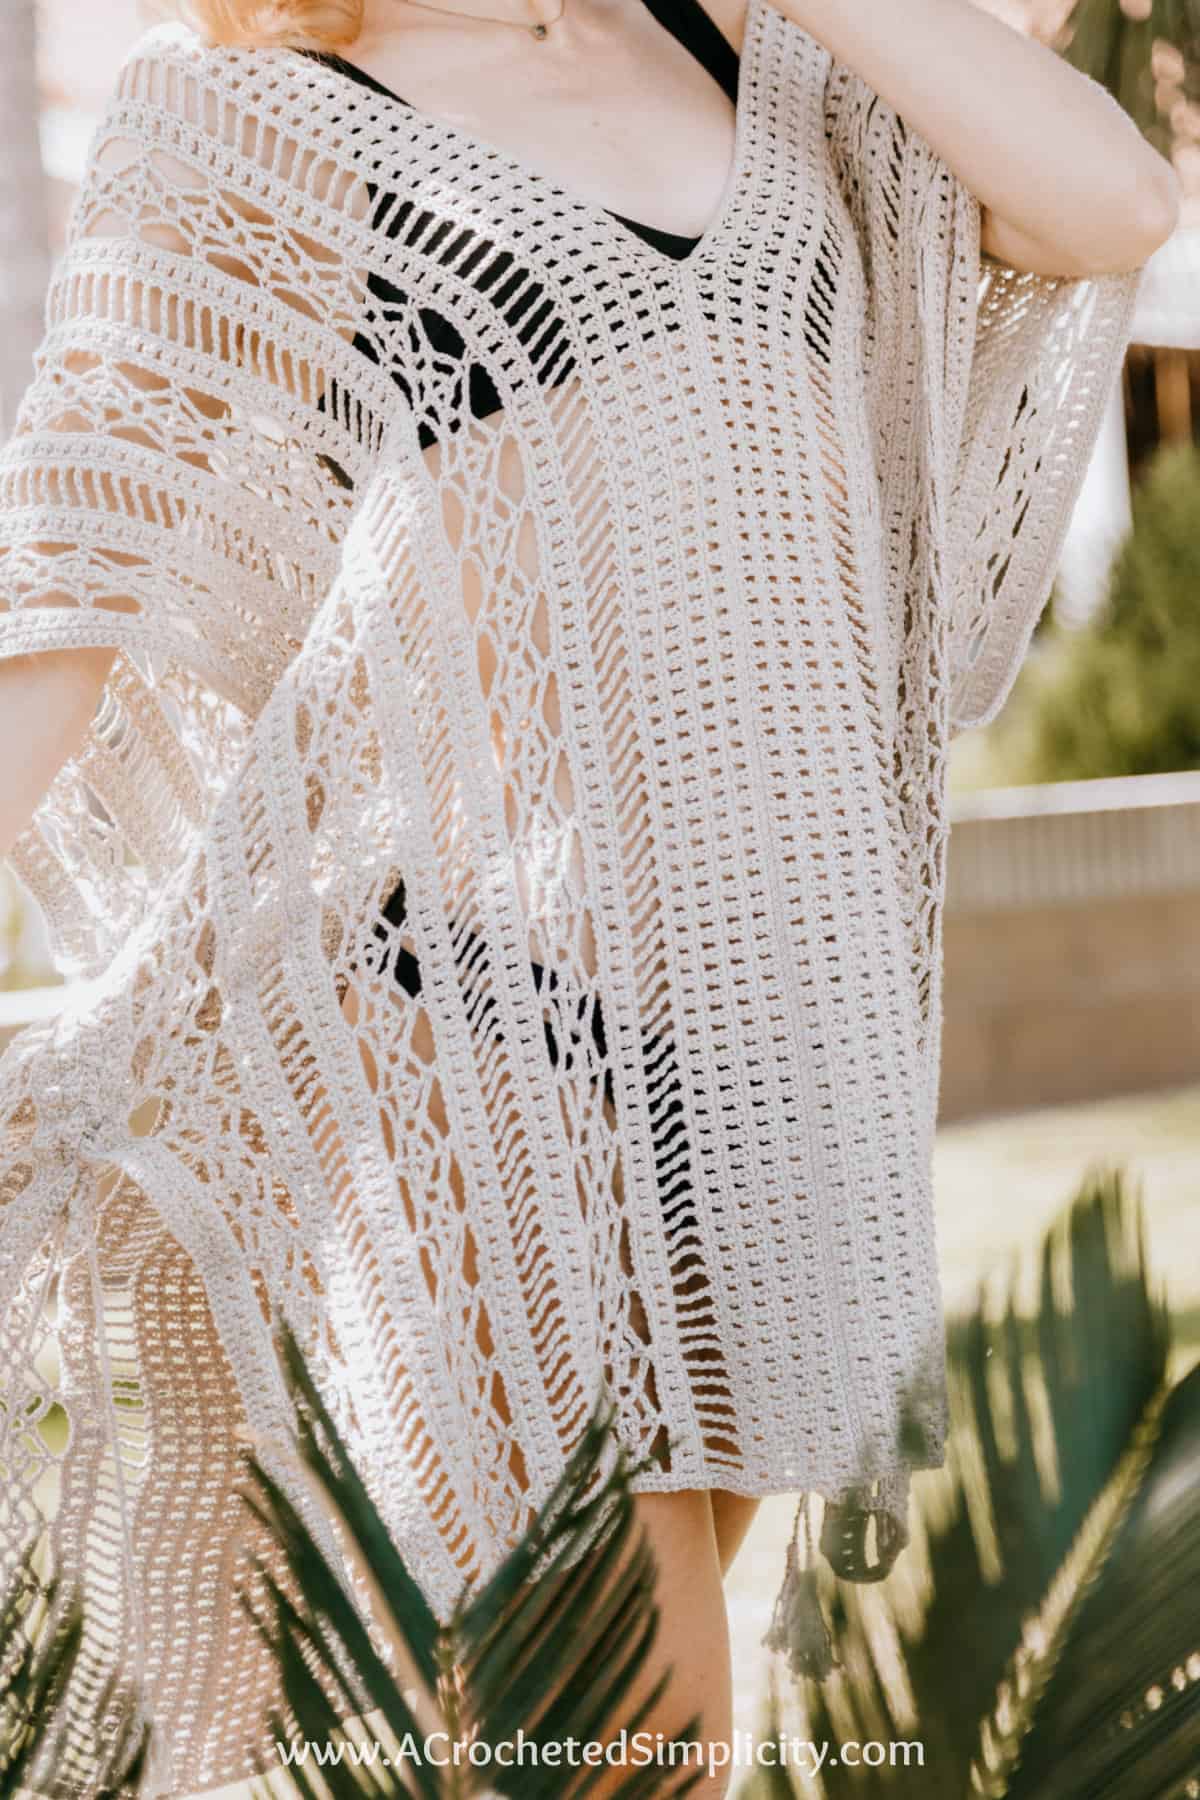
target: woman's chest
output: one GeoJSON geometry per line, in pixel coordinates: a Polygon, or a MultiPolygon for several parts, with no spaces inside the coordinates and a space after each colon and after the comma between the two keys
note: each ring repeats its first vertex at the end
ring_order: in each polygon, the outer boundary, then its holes
{"type": "Polygon", "coordinates": [[[828,361],[838,312],[855,277],[824,156],[823,101],[828,54],[763,0],[751,0],[731,163],[715,216],[685,256],[668,254],[621,219],[499,152],[421,117],[405,118],[404,184],[372,179],[356,343],[361,352],[391,374],[398,394],[416,413],[423,448],[499,411],[536,403],[570,380],[583,387],[596,406],[622,402],[622,379],[651,367],[679,381],[712,379],[715,358],[746,352],[784,367],[806,357],[828,361]]]}
{"type": "Polygon", "coordinates": [[[325,59],[426,120],[451,127],[460,141],[493,148],[524,172],[619,218],[634,218],[676,237],[696,237],[705,230],[721,202],[736,149],[740,46],[744,37],[744,16],[733,40],[702,0],[572,0],[536,49],[526,31],[500,30],[477,40],[436,13],[378,38],[361,40],[355,63],[325,59]]]}

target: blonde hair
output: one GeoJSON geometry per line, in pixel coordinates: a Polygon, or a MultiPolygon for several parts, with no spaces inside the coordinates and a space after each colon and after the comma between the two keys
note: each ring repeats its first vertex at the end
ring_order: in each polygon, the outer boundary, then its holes
{"type": "Polygon", "coordinates": [[[178,9],[214,43],[239,46],[306,45],[329,48],[351,44],[362,28],[363,0],[179,0],[178,9]]]}

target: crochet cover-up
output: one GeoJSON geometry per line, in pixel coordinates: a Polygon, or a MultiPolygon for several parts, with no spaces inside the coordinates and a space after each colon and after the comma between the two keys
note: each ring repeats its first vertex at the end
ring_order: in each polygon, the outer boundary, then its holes
{"type": "Polygon", "coordinates": [[[872,1512],[902,1539],[909,1470],[942,1462],[946,1417],[930,1174],[938,1073],[946,757],[952,732],[996,713],[1029,640],[1129,331],[1138,274],[1068,282],[979,263],[979,203],[876,93],[766,0],[751,0],[740,66],[735,158],[716,218],[681,262],[500,150],[289,51],[213,51],[176,25],[151,31],[132,53],[93,147],[34,380],[1,463],[0,652],[111,644],[120,651],[85,745],[56,780],[16,853],[77,987],[60,1019],[22,1031],[0,1064],[0,1579],[44,1519],[46,1566],[84,1583],[88,1633],[63,1713],[71,1738],[36,1783],[48,1795],[95,1793],[99,1684],[118,1669],[161,1720],[152,1793],[181,1794],[240,1778],[270,1751],[271,1662],[233,1594],[239,1544],[258,1545],[236,1493],[242,1431],[282,1444],[290,1417],[267,1320],[285,1312],[412,1569],[439,1611],[488,1571],[556,1480],[603,1386],[617,1400],[620,1441],[654,1461],[637,1486],[820,1494],[851,1538],[872,1512]],[[922,1442],[896,1443],[905,1390],[918,1393],[922,1442]],[[472,371],[489,376],[502,410],[473,416],[472,371]],[[391,975],[402,954],[422,970],[415,997],[391,975]],[[402,925],[382,912],[403,881],[402,925]]]}

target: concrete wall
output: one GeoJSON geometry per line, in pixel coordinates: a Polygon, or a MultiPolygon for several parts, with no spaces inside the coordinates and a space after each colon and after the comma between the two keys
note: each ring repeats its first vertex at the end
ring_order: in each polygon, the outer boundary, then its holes
{"type": "Polygon", "coordinates": [[[1200,1078],[1200,775],[1185,774],[992,791],[957,801],[952,814],[945,927],[944,1012],[940,1117],[947,1121],[1172,1085],[1200,1078]]]}

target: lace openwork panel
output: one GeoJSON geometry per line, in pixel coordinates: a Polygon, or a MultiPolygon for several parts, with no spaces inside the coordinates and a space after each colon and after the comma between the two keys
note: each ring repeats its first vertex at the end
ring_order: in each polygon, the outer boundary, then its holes
{"type": "Polygon", "coordinates": [[[50,299],[40,364],[0,467],[0,652],[111,645],[119,652],[87,742],[59,776],[18,851],[76,988],[61,1018],[21,1033],[0,1065],[0,1575],[36,1537],[44,1569],[82,1582],[88,1629],[45,1794],[98,1792],[107,1676],[138,1686],[160,1722],[153,1793],[180,1795],[243,1776],[269,1747],[276,1674],[233,1594],[240,1544],[269,1555],[236,1497],[240,1433],[254,1431],[288,1482],[286,1400],[269,1335],[272,1306],[293,1322],[378,1503],[435,1606],[488,1573],[552,1486],[604,1388],[643,1488],[818,1493],[854,1522],[904,1514],[909,1469],[941,1462],[946,1422],[929,1170],[936,1095],[949,736],[999,707],[1030,635],[1127,334],[1137,277],[1058,282],[979,265],[977,203],[871,90],[764,0],[752,0],[740,68],[736,155],[718,217],[681,262],[497,149],[290,52],[208,51],[178,27],[150,32],[130,59],[99,135],[50,299]],[[902,1395],[916,1386],[924,1449],[897,1446],[902,1395]]]}

